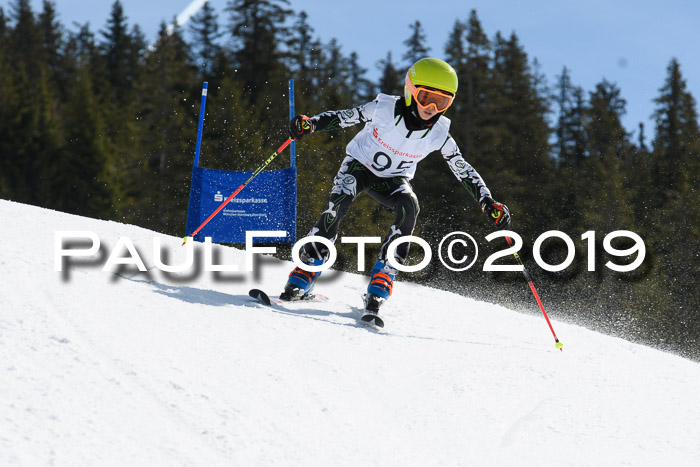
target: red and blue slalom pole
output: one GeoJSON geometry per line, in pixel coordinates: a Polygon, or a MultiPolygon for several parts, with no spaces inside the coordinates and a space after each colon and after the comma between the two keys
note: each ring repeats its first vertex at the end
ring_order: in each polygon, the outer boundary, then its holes
{"type": "Polygon", "coordinates": [[[292,138],[288,138],[266,161],[255,170],[253,174],[234,191],[202,224],[192,233],[184,238],[183,245],[186,243],[188,237],[193,237],[213,218],[250,182],[272,162],[293,140],[292,138]]]}

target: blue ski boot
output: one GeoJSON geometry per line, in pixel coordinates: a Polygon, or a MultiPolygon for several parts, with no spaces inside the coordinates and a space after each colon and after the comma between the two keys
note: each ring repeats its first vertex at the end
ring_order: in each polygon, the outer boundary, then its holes
{"type": "Polygon", "coordinates": [[[368,286],[367,292],[364,296],[365,308],[367,312],[377,314],[381,305],[387,300],[392,293],[393,287],[393,281],[395,276],[398,271],[394,268],[386,264],[379,259],[372,270],[370,282],[368,286]]]}
{"type": "MultiPolygon", "coordinates": [[[[312,291],[316,280],[321,274],[321,272],[313,272],[307,271],[296,266],[295,269],[290,273],[288,281],[284,288],[284,292],[280,295],[280,299],[288,301],[309,299],[313,297],[312,291]]],[[[323,264],[323,260],[311,258],[303,258],[302,261],[306,264],[312,266],[319,266],[323,264]]]]}

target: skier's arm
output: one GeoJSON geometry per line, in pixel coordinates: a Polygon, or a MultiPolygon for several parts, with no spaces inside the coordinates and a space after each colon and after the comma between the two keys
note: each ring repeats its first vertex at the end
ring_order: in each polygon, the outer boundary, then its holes
{"type": "Polygon", "coordinates": [[[447,139],[441,149],[441,153],[452,171],[458,179],[472,196],[479,204],[483,213],[484,213],[494,222],[497,229],[509,229],[511,222],[510,212],[507,206],[494,200],[491,196],[490,191],[481,177],[478,173],[462,156],[456,143],[452,137],[448,135],[447,139]]]}
{"type": "Polygon", "coordinates": [[[378,101],[374,101],[346,110],[327,111],[312,117],[308,117],[304,115],[298,115],[291,119],[289,123],[288,129],[290,137],[295,140],[301,139],[304,135],[313,133],[317,131],[327,131],[351,126],[360,123],[364,123],[372,120],[378,101]]]}
{"type": "Polygon", "coordinates": [[[480,204],[484,198],[492,196],[484,181],[477,171],[463,158],[459,149],[456,143],[452,137],[448,135],[446,140],[440,150],[444,159],[456,177],[474,199],[480,204]]]}
{"type": "Polygon", "coordinates": [[[338,128],[344,128],[355,125],[359,123],[365,123],[372,120],[378,101],[373,101],[350,109],[342,110],[334,110],[321,113],[310,118],[314,127],[314,131],[327,131],[334,130],[338,128]]]}

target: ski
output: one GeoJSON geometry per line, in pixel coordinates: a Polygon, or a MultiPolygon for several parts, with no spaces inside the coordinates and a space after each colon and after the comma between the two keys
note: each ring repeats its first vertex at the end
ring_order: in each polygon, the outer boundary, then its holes
{"type": "Polygon", "coordinates": [[[267,294],[263,291],[258,289],[251,289],[249,292],[249,296],[259,301],[268,306],[272,304],[271,300],[267,294]]]}
{"type": "Polygon", "coordinates": [[[378,328],[384,328],[384,321],[377,314],[370,312],[365,311],[365,312],[361,318],[361,321],[370,325],[374,326],[378,328]]]}
{"type": "Polygon", "coordinates": [[[318,294],[310,294],[299,299],[295,300],[282,300],[279,298],[271,297],[266,293],[259,289],[251,289],[249,292],[249,296],[268,306],[276,305],[283,306],[300,302],[326,302],[329,300],[326,296],[318,294]]]}
{"type": "MultiPolygon", "coordinates": [[[[280,298],[270,297],[265,291],[258,289],[251,289],[248,294],[252,298],[267,306],[276,306],[285,307],[299,303],[308,302],[325,302],[329,301],[329,298],[323,295],[317,294],[311,294],[295,300],[281,300],[280,298]]],[[[384,323],[383,319],[379,317],[377,313],[369,310],[363,310],[363,314],[360,318],[361,323],[377,328],[384,328],[384,323]]]]}
{"type": "Polygon", "coordinates": [[[380,328],[384,327],[384,320],[378,316],[379,309],[384,302],[384,299],[373,294],[363,294],[362,297],[365,307],[363,316],[361,317],[361,321],[375,327],[380,328]]]}

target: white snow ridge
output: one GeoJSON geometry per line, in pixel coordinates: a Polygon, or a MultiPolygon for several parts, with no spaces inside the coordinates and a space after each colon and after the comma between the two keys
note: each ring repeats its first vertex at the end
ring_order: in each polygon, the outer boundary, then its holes
{"type": "MultiPolygon", "coordinates": [[[[160,238],[166,264],[179,264],[186,256],[181,240],[133,226],[85,218],[0,200],[3,231],[0,258],[0,466],[499,466],[700,466],[700,364],[555,320],[553,324],[565,347],[558,352],[543,318],[409,283],[410,274],[403,275],[382,312],[387,324],[379,333],[358,323],[365,276],[327,272],[316,288],[331,300],[293,305],[285,309],[266,307],[247,297],[251,286],[279,294],[292,264],[267,257],[257,264],[256,273],[191,271],[168,274],[153,268],[153,238],[160,238]],[[93,230],[103,244],[96,257],[68,259],[64,272],[55,271],[55,231],[93,230]],[[149,270],[142,274],[131,266],[112,273],[101,269],[120,237],[129,237],[149,270]]],[[[215,263],[245,266],[244,251],[215,245],[215,263]]]]}

